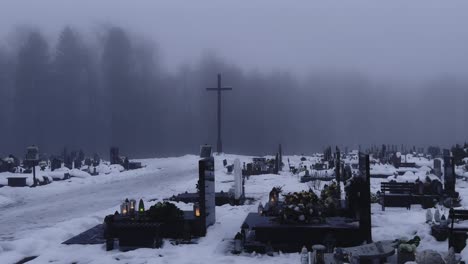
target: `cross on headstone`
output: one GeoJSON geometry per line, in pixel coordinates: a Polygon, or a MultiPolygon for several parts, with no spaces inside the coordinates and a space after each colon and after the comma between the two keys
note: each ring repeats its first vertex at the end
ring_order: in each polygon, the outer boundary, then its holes
{"type": "Polygon", "coordinates": [[[233,90],[232,89],[231,87],[221,87],[221,74],[217,74],[217,80],[218,84],[217,88],[206,88],[206,90],[211,91],[217,91],[217,102],[218,100],[217,107],[217,123],[218,127],[217,150],[218,154],[223,152],[222,151],[222,147],[221,132],[221,91],[229,90],[233,90]]]}

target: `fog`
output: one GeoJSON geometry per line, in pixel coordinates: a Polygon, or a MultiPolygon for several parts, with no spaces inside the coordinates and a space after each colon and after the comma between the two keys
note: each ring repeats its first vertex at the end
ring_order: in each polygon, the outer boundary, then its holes
{"type": "Polygon", "coordinates": [[[28,144],[38,144],[42,151],[50,154],[59,153],[63,147],[101,153],[106,156],[111,145],[120,146],[122,152],[133,157],[166,156],[197,152],[201,143],[216,144],[216,94],[204,89],[216,86],[216,73],[222,73],[224,85],[234,87],[223,95],[223,140],[225,152],[258,155],[272,153],[280,142],[287,153],[309,153],[330,145],[355,147],[373,144],[439,145],[446,146],[467,141],[468,122],[465,117],[468,110],[468,37],[466,33],[468,1],[329,1],[322,3],[307,1],[250,1],[241,3],[222,1],[74,1],[70,0],[30,1],[3,0],[0,5],[0,154],[21,154],[28,144]]]}

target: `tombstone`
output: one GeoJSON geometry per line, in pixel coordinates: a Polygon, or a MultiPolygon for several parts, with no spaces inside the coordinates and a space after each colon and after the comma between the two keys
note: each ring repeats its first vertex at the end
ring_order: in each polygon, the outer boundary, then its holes
{"type": "Polygon", "coordinates": [[[37,146],[33,145],[29,147],[28,146],[26,156],[24,162],[24,164],[30,168],[32,168],[33,178],[33,185],[31,186],[35,187],[37,184],[35,168],[38,165],[39,161],[39,151],[37,146]]]}
{"type": "Polygon", "coordinates": [[[435,158],[433,162],[434,174],[438,177],[440,178],[442,175],[442,163],[440,159],[436,158],[435,158]]]}
{"type": "Polygon", "coordinates": [[[91,166],[92,165],[92,161],[91,158],[87,158],[84,160],[84,164],[87,166],[91,166]]]}
{"type": "Polygon", "coordinates": [[[58,159],[60,158],[55,157],[53,159],[52,157],[51,164],[51,171],[55,171],[53,170],[61,168],[62,164],[62,160],[58,159]]]}
{"type": "Polygon", "coordinates": [[[234,198],[237,200],[242,199],[240,198],[244,195],[243,191],[243,187],[242,170],[239,159],[236,159],[234,162],[234,198]]]}
{"type": "Polygon", "coordinates": [[[119,148],[115,147],[111,147],[110,152],[110,160],[111,164],[120,164],[119,148]]]}
{"type": "Polygon", "coordinates": [[[450,152],[448,150],[444,150],[444,186],[446,193],[450,194],[451,195],[455,194],[455,184],[456,180],[455,173],[455,169],[454,158],[450,156],[450,152]]]}
{"type": "Polygon", "coordinates": [[[202,147],[201,145],[200,152],[200,158],[211,158],[212,156],[212,147],[209,145],[203,145],[202,147]]]}
{"type": "Polygon", "coordinates": [[[92,160],[94,166],[96,166],[100,164],[100,156],[96,153],[94,153],[92,160]]]}
{"type": "Polygon", "coordinates": [[[83,162],[84,161],[80,159],[78,155],[74,160],[73,162],[74,164],[74,168],[79,169],[82,167],[83,162]]]}
{"type": "MultiPolygon", "coordinates": [[[[206,157],[199,160],[199,187],[200,193],[199,199],[201,219],[201,232],[202,236],[206,236],[207,227],[212,225],[216,222],[215,213],[215,182],[214,163],[214,159],[211,155],[211,157],[206,157]]],[[[200,153],[205,155],[207,154],[206,149],[200,153]]],[[[209,150],[211,153],[211,146],[209,150]]]]}
{"type": "Polygon", "coordinates": [[[371,194],[370,187],[370,161],[369,156],[359,152],[359,170],[360,174],[359,177],[362,182],[363,180],[365,184],[359,185],[362,187],[359,191],[359,195],[362,199],[360,205],[360,219],[359,217],[360,227],[361,231],[368,243],[372,243],[371,222],[371,197],[370,192],[371,194]]]}
{"type": "Polygon", "coordinates": [[[340,152],[337,146],[336,151],[336,158],[335,173],[335,177],[337,184],[338,190],[340,190],[340,191],[336,194],[340,196],[336,198],[339,199],[341,198],[341,160],[340,161],[341,156],[340,152]]]}

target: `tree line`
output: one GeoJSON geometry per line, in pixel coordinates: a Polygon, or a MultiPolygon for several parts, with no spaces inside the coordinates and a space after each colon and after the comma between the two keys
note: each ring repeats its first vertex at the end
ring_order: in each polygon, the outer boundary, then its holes
{"type": "Polygon", "coordinates": [[[159,49],[154,41],[117,26],[102,27],[93,34],[85,34],[68,25],[53,39],[47,38],[41,30],[33,27],[16,28],[0,45],[0,155],[12,153],[22,155],[26,146],[36,143],[44,153],[57,154],[65,147],[69,149],[81,149],[90,154],[95,152],[107,157],[110,146],[119,146],[122,153],[135,157],[165,156],[197,153],[201,144],[216,144],[216,95],[204,89],[216,86],[216,73],[222,73],[223,85],[234,87],[232,91],[223,94],[223,137],[225,152],[261,155],[274,153],[280,142],[287,153],[309,153],[330,145],[357,147],[362,144],[406,144],[410,145],[447,144],[466,141],[468,122],[465,117],[468,107],[466,100],[468,93],[467,80],[456,76],[438,76],[431,80],[425,80],[415,87],[397,80],[374,80],[361,73],[350,71],[314,71],[303,79],[287,71],[248,71],[209,52],[203,53],[198,61],[181,65],[174,71],[169,71],[162,62],[163,49],[159,49]]]}

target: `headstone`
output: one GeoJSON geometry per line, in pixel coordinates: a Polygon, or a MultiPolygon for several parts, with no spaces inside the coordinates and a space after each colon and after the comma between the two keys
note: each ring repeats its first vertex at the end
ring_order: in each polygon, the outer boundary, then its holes
{"type": "Polygon", "coordinates": [[[362,179],[365,184],[361,185],[360,195],[361,199],[360,212],[360,225],[361,231],[366,239],[368,244],[372,242],[371,223],[371,197],[370,192],[371,194],[370,187],[370,160],[369,156],[359,152],[359,169],[361,181],[362,179]]]}
{"type": "Polygon", "coordinates": [[[201,234],[206,236],[206,231],[207,227],[213,225],[216,219],[215,216],[215,184],[214,161],[214,157],[208,157],[206,158],[202,158],[199,162],[199,181],[200,195],[199,199],[201,219],[201,234]]]}
{"type": "Polygon", "coordinates": [[[119,148],[115,147],[111,147],[110,152],[110,160],[111,164],[120,164],[119,148]]]}
{"type": "Polygon", "coordinates": [[[94,166],[98,166],[100,163],[100,157],[96,152],[93,157],[93,164],[94,166]]]}
{"type": "Polygon", "coordinates": [[[211,158],[212,156],[212,147],[209,145],[203,145],[202,147],[201,145],[200,152],[200,158],[211,158]]]}
{"type": "Polygon", "coordinates": [[[433,162],[434,174],[440,178],[442,175],[442,163],[440,159],[436,158],[435,158],[433,162]]]}
{"type": "Polygon", "coordinates": [[[451,157],[449,152],[448,150],[444,150],[444,183],[445,191],[450,195],[455,193],[455,180],[456,182],[455,173],[455,166],[453,157],[451,157]]]}
{"type": "Polygon", "coordinates": [[[27,153],[24,161],[25,165],[31,168],[32,168],[33,178],[33,185],[31,186],[35,187],[37,184],[36,174],[35,167],[38,165],[39,161],[39,151],[37,146],[34,145],[27,148],[27,153]]]}
{"type": "Polygon", "coordinates": [[[58,158],[54,157],[51,162],[51,171],[55,171],[53,170],[61,168],[62,164],[62,161],[58,158]]]}
{"type": "Polygon", "coordinates": [[[239,158],[234,161],[234,195],[235,199],[239,199],[243,196],[242,179],[242,170],[239,158]]]}

